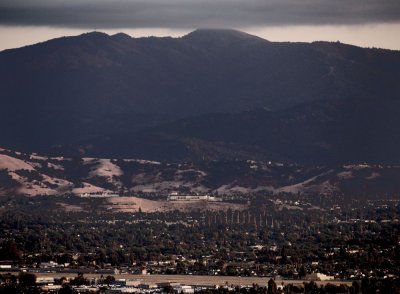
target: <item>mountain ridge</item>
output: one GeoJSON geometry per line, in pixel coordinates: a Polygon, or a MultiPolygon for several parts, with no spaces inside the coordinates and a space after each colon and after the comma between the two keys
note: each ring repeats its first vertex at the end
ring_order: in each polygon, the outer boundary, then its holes
{"type": "MultiPolygon", "coordinates": [[[[338,43],[274,43],[244,33],[227,30],[198,30],[180,38],[129,38],[125,35],[109,35],[97,32],[62,38],[19,49],[0,52],[0,101],[2,105],[0,116],[1,144],[13,149],[45,153],[69,150],[78,154],[82,149],[88,157],[91,148],[82,147],[83,141],[87,146],[99,144],[98,138],[120,136],[120,144],[113,147],[115,153],[124,148],[124,136],[136,136],[138,132],[154,134],[154,127],[169,128],[176,121],[183,119],[188,121],[211,113],[236,114],[236,119],[244,119],[243,113],[256,109],[270,109],[277,132],[270,128],[264,119],[260,120],[260,135],[276,133],[275,141],[291,145],[293,134],[304,134],[303,142],[300,135],[295,136],[297,145],[306,146],[323,135],[322,147],[325,143],[327,134],[333,130],[337,140],[330,145],[341,147],[328,156],[316,153],[321,160],[330,156],[336,157],[325,162],[345,162],[354,151],[346,152],[345,148],[358,145],[341,144],[343,140],[352,140],[352,135],[367,146],[377,145],[376,135],[382,139],[381,160],[385,153],[394,155],[393,160],[398,161],[398,155],[389,150],[400,149],[395,131],[400,92],[400,53],[395,51],[362,48],[338,43]],[[333,121],[339,123],[331,128],[308,123],[285,127],[285,121],[290,119],[289,115],[312,117],[314,112],[328,111],[333,107],[337,107],[333,121]],[[368,127],[373,130],[373,138],[367,134],[368,127]],[[351,114],[345,109],[352,109],[355,114],[353,120],[351,114]],[[347,113],[346,120],[341,119],[342,112],[347,113]],[[374,118],[375,127],[368,119],[374,118]]],[[[225,140],[223,131],[220,135],[226,152],[239,153],[241,148],[250,148],[248,143],[225,140]],[[232,143],[237,144],[232,150],[232,143]]],[[[283,154],[288,161],[308,162],[307,156],[300,153],[296,156],[283,154]]],[[[188,147],[177,137],[169,143],[177,148],[175,154],[188,147]]],[[[376,162],[372,148],[368,148],[364,160],[376,162]]],[[[203,145],[215,149],[215,144],[206,140],[203,145]]],[[[265,159],[273,151],[267,150],[259,156],[265,159]]],[[[163,141],[150,138],[155,146],[160,145],[163,141]]],[[[160,157],[164,152],[156,151],[151,156],[160,157]]],[[[239,121],[237,125],[239,134],[244,132],[239,121]]],[[[113,154],[119,157],[130,157],[129,154],[113,154]]],[[[140,148],[145,149],[152,144],[146,143],[140,148]]],[[[274,151],[282,149],[275,143],[274,151]]]]}
{"type": "MultiPolygon", "coordinates": [[[[374,104],[370,105],[362,102],[350,104],[346,101],[333,101],[301,105],[285,110],[271,112],[264,109],[257,109],[236,113],[210,113],[203,115],[179,120],[138,131],[117,135],[103,136],[99,138],[81,142],[81,148],[85,151],[85,145],[91,146],[87,153],[97,156],[104,154],[111,156],[125,156],[132,155],[154,160],[187,161],[217,160],[248,160],[279,161],[304,164],[340,164],[358,162],[367,162],[373,164],[400,164],[400,155],[398,151],[400,140],[397,130],[400,120],[397,114],[400,105],[399,101],[383,109],[376,109],[374,104]],[[115,153],[113,145],[120,146],[115,153]],[[374,116],[369,115],[374,111],[374,116]]],[[[64,153],[71,154],[71,150],[65,149],[64,153]]]]}

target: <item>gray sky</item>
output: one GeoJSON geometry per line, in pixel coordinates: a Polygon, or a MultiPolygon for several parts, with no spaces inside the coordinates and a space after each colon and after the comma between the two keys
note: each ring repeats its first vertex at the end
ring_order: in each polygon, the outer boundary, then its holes
{"type": "Polygon", "coordinates": [[[305,41],[322,40],[339,41],[364,46],[371,46],[395,49],[400,49],[400,0],[394,0],[109,0],[70,0],[66,1],[56,0],[0,0],[0,49],[11,48],[46,40],[57,36],[72,35],[97,29],[110,33],[122,31],[134,36],[159,35],[179,36],[197,28],[236,28],[273,41],[305,41]]]}

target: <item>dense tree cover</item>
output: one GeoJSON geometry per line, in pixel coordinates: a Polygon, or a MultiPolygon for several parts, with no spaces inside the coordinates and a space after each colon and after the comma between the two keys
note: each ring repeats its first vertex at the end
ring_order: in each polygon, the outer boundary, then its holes
{"type": "MultiPolygon", "coordinates": [[[[153,273],[240,275],[280,275],[286,277],[304,277],[307,273],[320,272],[344,279],[360,279],[364,277],[382,278],[400,275],[399,214],[399,206],[376,203],[355,209],[291,209],[260,200],[254,201],[247,210],[205,211],[198,210],[187,212],[180,211],[149,213],[113,213],[102,208],[102,200],[86,199],[84,204],[85,210],[78,212],[67,212],[60,208],[60,200],[48,197],[22,198],[1,198],[0,203],[0,227],[2,234],[0,238],[0,260],[7,260],[19,266],[39,267],[50,261],[73,268],[82,266],[95,269],[111,267],[127,267],[130,271],[139,272],[144,268],[153,273]]],[[[82,204],[80,199],[63,199],[70,204],[82,204]]]]}
{"type": "Polygon", "coordinates": [[[20,272],[18,275],[4,274],[0,274],[0,294],[39,294],[40,292],[38,287],[36,287],[36,275],[29,273],[20,272]]]}
{"type": "Polygon", "coordinates": [[[188,161],[265,158],[269,160],[307,162],[380,162],[399,163],[400,140],[398,135],[399,99],[400,53],[396,51],[360,48],[337,43],[273,43],[237,32],[215,30],[200,30],[181,38],[133,38],[107,35],[96,32],[74,37],[60,38],[32,46],[0,52],[1,107],[0,112],[1,145],[21,150],[35,150],[48,154],[84,154],[91,157],[139,158],[188,161]]]}

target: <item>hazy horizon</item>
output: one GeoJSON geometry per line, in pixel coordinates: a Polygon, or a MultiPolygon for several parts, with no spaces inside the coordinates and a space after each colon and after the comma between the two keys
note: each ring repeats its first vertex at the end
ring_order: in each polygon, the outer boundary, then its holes
{"type": "MultiPolygon", "coordinates": [[[[400,24],[376,24],[374,25],[350,26],[295,26],[273,27],[233,28],[262,38],[274,42],[302,42],[325,41],[338,41],[348,44],[363,47],[372,47],[395,50],[400,50],[400,39],[396,37],[400,29],[400,24]]],[[[0,50],[12,49],[47,41],[56,38],[66,36],[74,36],[89,32],[95,31],[104,32],[110,35],[122,32],[134,37],[145,37],[150,36],[163,37],[167,36],[174,37],[180,37],[189,33],[198,28],[188,29],[179,29],[157,28],[143,29],[121,28],[110,29],[104,28],[96,28],[90,29],[47,27],[0,26],[0,38],[3,40],[0,44],[0,50]]]]}
{"type": "Polygon", "coordinates": [[[350,2],[343,0],[330,1],[322,0],[252,0],[248,1],[228,0],[201,1],[197,0],[172,0],[168,1],[152,0],[116,0],[112,2],[104,0],[71,0],[67,2],[44,0],[29,1],[25,0],[5,0],[0,2],[0,50],[32,44],[57,37],[75,35],[96,30],[112,34],[121,31],[135,37],[148,36],[181,36],[197,28],[228,28],[237,29],[273,41],[338,41],[363,47],[375,47],[400,50],[400,2],[391,0],[355,0],[350,2]]]}

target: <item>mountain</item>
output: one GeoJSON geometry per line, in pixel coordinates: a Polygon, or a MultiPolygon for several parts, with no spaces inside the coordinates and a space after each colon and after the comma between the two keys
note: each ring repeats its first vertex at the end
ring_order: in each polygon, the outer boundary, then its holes
{"type": "Polygon", "coordinates": [[[132,38],[124,34],[109,35],[97,32],[56,39],[30,46],[0,52],[0,144],[13,149],[59,155],[63,154],[121,158],[140,157],[155,159],[187,160],[248,158],[306,163],[381,162],[399,162],[400,141],[396,131],[398,125],[400,88],[400,53],[396,51],[363,48],[337,43],[318,42],[310,43],[275,43],[234,30],[197,30],[180,38],[132,38]]]}
{"type": "Polygon", "coordinates": [[[231,196],[237,194],[245,194],[256,193],[260,195],[299,194],[324,195],[328,200],[346,195],[350,201],[359,198],[365,199],[381,199],[383,194],[391,199],[397,199],[400,188],[400,166],[365,165],[311,166],[258,161],[204,161],[196,163],[184,163],[162,162],[134,159],[85,158],[52,157],[23,153],[0,148],[0,195],[26,195],[30,196],[45,195],[64,195],[107,192],[128,195],[139,195],[145,193],[156,193],[157,197],[164,196],[173,191],[183,193],[210,193],[231,196]]]}
{"type": "MultiPolygon", "coordinates": [[[[105,154],[116,156],[132,156],[157,160],[184,161],[221,160],[250,160],[277,161],[312,165],[327,164],[333,165],[347,163],[400,164],[400,134],[397,129],[400,124],[400,101],[392,100],[378,106],[374,102],[357,99],[351,100],[339,99],[333,102],[319,101],[277,111],[258,109],[236,113],[214,113],[183,119],[156,127],[121,135],[104,136],[82,143],[81,148],[90,144],[90,153],[99,156],[105,154]],[[117,150],[113,146],[119,146],[117,150]]],[[[67,149],[65,153],[74,153],[67,149]]]]}

